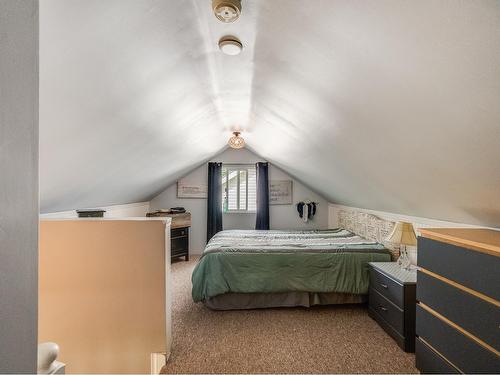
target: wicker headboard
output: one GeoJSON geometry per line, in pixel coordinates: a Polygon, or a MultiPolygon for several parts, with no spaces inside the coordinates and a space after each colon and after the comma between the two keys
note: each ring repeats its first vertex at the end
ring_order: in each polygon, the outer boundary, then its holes
{"type": "Polygon", "coordinates": [[[354,210],[347,210],[341,209],[338,213],[338,220],[339,226],[348,230],[364,238],[384,244],[391,252],[394,258],[398,256],[398,249],[390,244],[386,243],[385,240],[391,232],[395,224],[393,221],[383,219],[374,215],[365,212],[354,210]]]}

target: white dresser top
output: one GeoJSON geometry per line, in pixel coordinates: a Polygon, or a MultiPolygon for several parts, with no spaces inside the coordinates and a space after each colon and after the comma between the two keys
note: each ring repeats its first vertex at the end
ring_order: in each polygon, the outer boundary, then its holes
{"type": "Polygon", "coordinates": [[[417,274],[416,269],[407,270],[403,269],[395,262],[369,262],[369,266],[370,265],[395,280],[402,284],[411,284],[416,283],[417,274]]]}

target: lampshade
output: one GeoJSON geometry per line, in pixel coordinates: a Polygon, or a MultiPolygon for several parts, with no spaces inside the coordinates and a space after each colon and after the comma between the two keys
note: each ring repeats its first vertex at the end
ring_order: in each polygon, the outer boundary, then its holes
{"type": "Polygon", "coordinates": [[[234,133],[233,131],[233,136],[229,139],[228,143],[230,147],[236,149],[240,149],[244,147],[245,146],[245,142],[243,138],[240,136],[240,132],[235,131],[234,133]]]}
{"type": "Polygon", "coordinates": [[[408,245],[412,246],[417,245],[417,240],[414,229],[412,224],[407,222],[398,222],[394,227],[392,233],[387,237],[386,241],[396,244],[401,245],[408,245]]]}

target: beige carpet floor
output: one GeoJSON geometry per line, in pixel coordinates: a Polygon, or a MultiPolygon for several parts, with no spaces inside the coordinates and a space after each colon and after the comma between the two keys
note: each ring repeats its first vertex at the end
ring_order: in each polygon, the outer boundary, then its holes
{"type": "Polygon", "coordinates": [[[191,298],[191,273],[198,259],[193,257],[190,262],[178,261],[172,265],[173,281],[173,349],[171,358],[165,370],[169,373],[415,373],[414,355],[403,352],[389,336],[368,315],[365,306],[339,306],[312,308],[290,308],[235,311],[212,311],[201,304],[195,304],[191,298]]]}

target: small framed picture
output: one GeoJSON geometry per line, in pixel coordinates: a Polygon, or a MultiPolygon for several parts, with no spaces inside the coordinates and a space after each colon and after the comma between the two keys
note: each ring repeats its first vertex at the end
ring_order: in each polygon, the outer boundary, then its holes
{"type": "Polygon", "coordinates": [[[203,183],[198,183],[186,181],[181,179],[177,183],[177,198],[191,198],[206,199],[208,196],[208,185],[203,183]]]}
{"type": "Polygon", "coordinates": [[[293,191],[292,187],[293,187],[291,180],[277,180],[273,181],[270,181],[269,196],[269,205],[291,205],[293,202],[293,191]]]}

